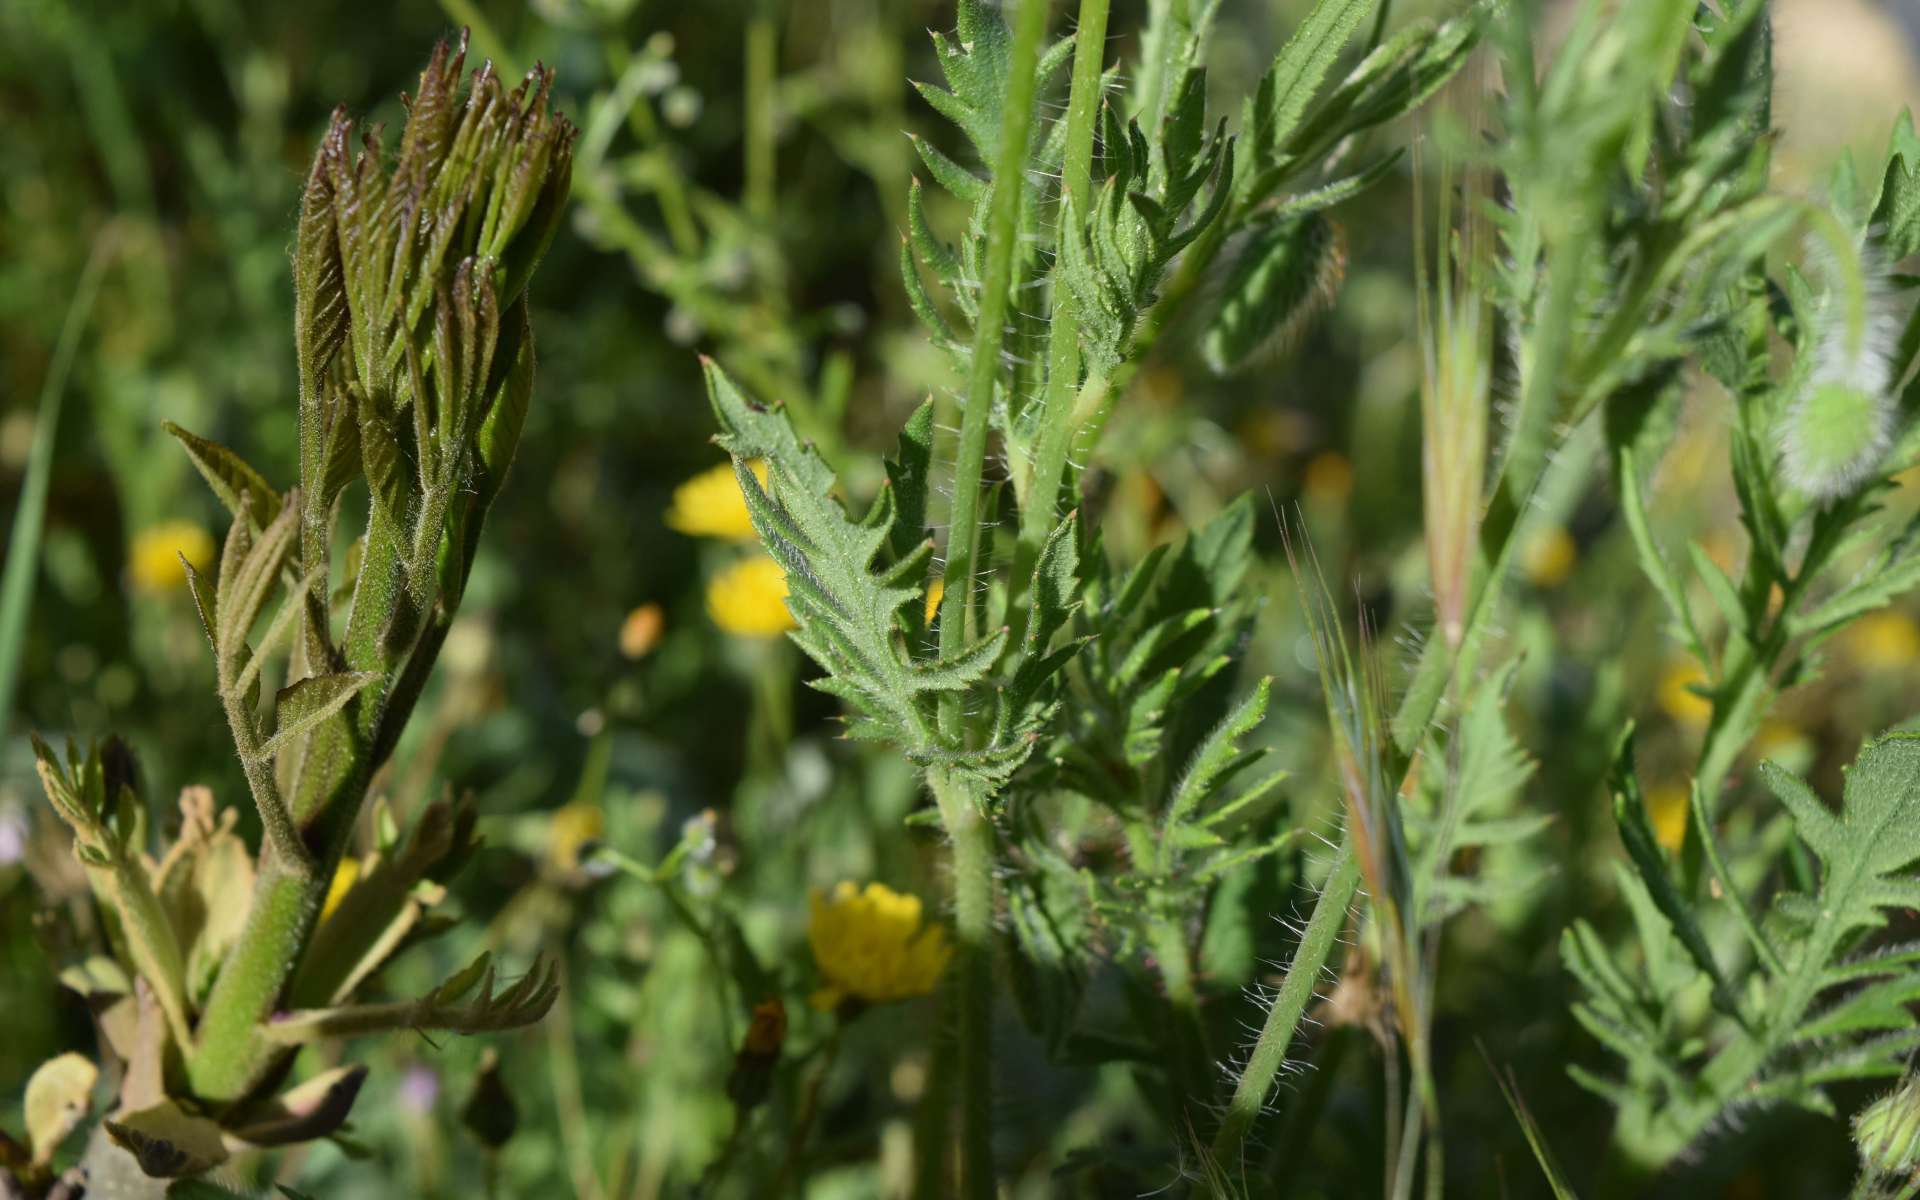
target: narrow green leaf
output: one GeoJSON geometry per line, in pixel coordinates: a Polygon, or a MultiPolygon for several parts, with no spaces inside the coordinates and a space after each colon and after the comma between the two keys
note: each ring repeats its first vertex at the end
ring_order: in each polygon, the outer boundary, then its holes
{"type": "Polygon", "coordinates": [[[225,445],[195,435],[170,421],[162,421],[162,427],[182,444],[196,468],[231,515],[240,515],[245,497],[253,498],[253,517],[257,526],[269,524],[279,514],[282,498],[250,465],[225,445]]]}
{"type": "Polygon", "coordinates": [[[34,419],[33,438],[9,535],[4,571],[0,573],[0,733],[10,721],[28,630],[34,587],[40,565],[40,550],[48,492],[54,465],[54,448],[68,381],[81,335],[97,297],[106,266],[113,257],[115,242],[109,235],[98,237],[76,286],[42,385],[34,419]]]}
{"type": "Polygon", "coordinates": [[[262,760],[270,760],[297,737],[311,730],[338,712],[362,690],[380,678],[376,672],[345,672],[302,679],[280,690],[275,699],[276,726],[274,734],[261,745],[258,757],[262,760]]]}

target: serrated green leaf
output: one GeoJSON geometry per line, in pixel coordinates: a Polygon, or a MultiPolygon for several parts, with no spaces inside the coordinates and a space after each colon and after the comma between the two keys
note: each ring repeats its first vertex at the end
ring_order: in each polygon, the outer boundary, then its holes
{"type": "MultiPolygon", "coordinates": [[[[915,538],[907,556],[889,565],[883,552],[906,541],[925,516],[916,514],[904,528],[892,484],[865,522],[852,522],[836,496],[836,478],[821,458],[799,438],[782,411],[753,401],[711,360],[705,364],[709,394],[721,432],[717,440],[732,456],[750,516],[769,554],[781,565],[789,585],[787,602],[799,625],[791,638],[828,673],[812,685],[843,699],[853,711],[852,735],[895,742],[917,763],[967,767],[999,781],[1031,751],[1031,731],[1004,727],[992,745],[965,748],[938,728],[933,707],[939,697],[984,686],[1006,648],[1008,632],[1003,628],[946,657],[917,656],[905,634],[920,627],[922,618],[903,614],[919,601],[927,547],[924,537],[915,538]],[[762,458],[768,465],[765,487],[744,464],[762,458]]],[[[924,514],[924,483],[931,437],[931,413],[921,413],[909,424],[895,476],[906,485],[908,509],[924,514]]]]}
{"type": "Polygon", "coordinates": [[[1920,251],[1920,135],[1916,135],[1910,109],[1903,111],[1894,128],[1888,163],[1868,225],[1875,231],[1889,259],[1898,260],[1920,251]]]}
{"type": "Polygon", "coordinates": [[[1291,36],[1260,81],[1254,96],[1248,102],[1242,121],[1250,146],[1250,165],[1259,170],[1269,166],[1295,132],[1330,70],[1358,26],[1374,9],[1374,0],[1320,0],[1291,36]]]}

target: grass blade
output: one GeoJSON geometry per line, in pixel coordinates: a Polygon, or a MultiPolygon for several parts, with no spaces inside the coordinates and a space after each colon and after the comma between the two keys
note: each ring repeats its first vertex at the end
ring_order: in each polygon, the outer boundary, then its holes
{"type": "Polygon", "coordinates": [[[53,454],[64,395],[81,335],[91,314],[106,267],[112,258],[117,239],[112,226],[97,234],[60,332],[36,408],[34,437],[8,543],[4,569],[0,574],[0,735],[10,723],[24,649],[43,532],[47,496],[53,465],[53,454]]]}

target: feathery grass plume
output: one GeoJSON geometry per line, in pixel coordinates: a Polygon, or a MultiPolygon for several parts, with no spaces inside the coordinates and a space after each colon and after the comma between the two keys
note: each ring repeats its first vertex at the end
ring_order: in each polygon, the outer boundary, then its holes
{"type": "Polygon", "coordinates": [[[1427,218],[1422,206],[1421,155],[1415,147],[1414,250],[1421,362],[1422,488],[1425,543],[1438,625],[1447,645],[1457,653],[1464,637],[1483,504],[1495,320],[1481,281],[1494,243],[1488,215],[1490,179],[1485,171],[1469,170],[1461,186],[1464,216],[1460,229],[1454,230],[1454,172],[1451,160],[1442,165],[1435,225],[1441,234],[1437,266],[1430,263],[1426,243],[1427,218]]]}

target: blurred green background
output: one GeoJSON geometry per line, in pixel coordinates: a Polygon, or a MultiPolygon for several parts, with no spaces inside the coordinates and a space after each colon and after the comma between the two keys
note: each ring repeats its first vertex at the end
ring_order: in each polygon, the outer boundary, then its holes
{"type": "MultiPolygon", "coordinates": [[[[533,286],[540,366],[535,409],[438,681],[384,788],[402,811],[449,789],[476,793],[491,847],[456,885],[471,929],[388,981],[403,992],[482,942],[563,952],[569,985],[552,1019],[501,1044],[523,1126],[496,1166],[508,1195],[650,1196],[710,1158],[730,1120],[722,1085],[733,1051],[709,1004],[700,953],[648,889],[579,872],[570,850],[588,832],[652,861],[700,819],[714,832],[688,886],[731,889],[761,956],[802,977],[807,889],[853,877],[936,895],[936,844],[902,824],[918,800],[905,765],[837,741],[831,701],[805,688],[790,646],[718,633],[705,613],[705,585],[735,551],[673,532],[663,520],[677,485],[718,461],[694,352],[715,353],[756,391],[794,404],[829,457],[885,446],[913,403],[951,382],[904,305],[896,265],[912,154],[906,133],[953,138],[906,84],[935,74],[925,30],[951,25],[950,6],[923,0],[406,2],[251,5],[232,0],[9,0],[0,18],[0,519],[9,526],[62,327],[79,330],[55,447],[48,517],[18,695],[0,756],[0,1124],[35,1063],[93,1039],[83,1006],[53,980],[83,913],[84,887],[39,804],[24,733],[127,736],[156,815],[190,781],[242,792],[172,548],[205,558],[221,534],[218,508],[159,424],[165,418],[236,447],[274,480],[294,474],[288,253],[299,184],[334,103],[391,127],[433,40],[461,27],[512,75],[540,60],[558,69],[559,107],[581,125],[573,217],[533,286]],[[104,266],[96,300],[76,307],[79,280],[94,257],[104,266]]],[[[1290,352],[1234,379],[1210,379],[1174,339],[1127,397],[1088,486],[1111,553],[1123,562],[1255,488],[1263,510],[1299,503],[1324,567],[1389,631],[1422,619],[1409,180],[1403,176],[1337,212],[1350,255],[1341,297],[1290,352]]],[[[1516,705],[1524,741],[1543,762],[1533,796],[1559,816],[1534,904],[1462,928],[1474,952],[1447,979],[1493,1058],[1513,1065],[1536,1112],[1578,1164],[1599,1147],[1600,1104],[1567,1085],[1560,1065],[1595,1052],[1567,1023],[1552,936],[1575,908],[1605,910],[1612,835],[1597,792],[1610,728],[1641,714],[1645,771],[1681,778],[1699,717],[1596,471],[1573,471],[1537,514],[1509,636],[1528,648],[1516,705]]],[[[1847,145],[1879,151],[1892,110],[1920,98],[1900,4],[1799,0],[1780,8],[1782,164],[1789,185],[1812,189],[1847,145]]],[[[318,1195],[470,1195],[482,1169],[457,1121],[478,1045],[385,1042],[354,1122],[362,1158],[325,1145],[285,1169],[318,1195]]],[[[1864,733],[1911,720],[1920,626],[1894,612],[1856,629],[1820,688],[1788,696],[1767,751],[1832,783],[1864,733]]],[[[823,1195],[899,1195],[899,1159],[926,1062],[891,1032],[931,1020],[930,1006],[904,1006],[864,1023],[830,1086],[822,1137],[850,1165],[817,1180],[823,1195]]],[[[1036,1071],[1008,1091],[1008,1157],[1039,1162],[1026,1194],[1050,1194],[1042,1158],[1128,1128],[1125,1077],[1036,1071]]],[[[1261,583],[1272,597],[1241,674],[1275,673],[1281,702],[1268,735],[1309,774],[1293,802],[1310,822],[1328,801],[1311,786],[1323,736],[1308,647],[1276,552],[1261,583]]],[[[1468,1038],[1455,1038],[1449,1135],[1468,1174],[1505,1162],[1516,1195],[1535,1188],[1517,1133],[1468,1038]]],[[[1696,486],[1719,447],[1716,412],[1704,399],[1657,485],[1662,519],[1733,554],[1732,498],[1696,486]]],[[[1223,97],[1243,94],[1305,5],[1228,0],[1216,34],[1211,85],[1223,97]]],[[[1356,1052],[1348,1061],[1302,1195],[1367,1152],[1377,1111],[1356,1052]]],[[[1837,1126],[1793,1155],[1810,1172],[1848,1154],[1837,1126]]],[[[1770,1178],[1712,1181],[1752,1195],[1796,1195],[1792,1165],[1770,1178]]],[[[1115,4],[1115,56],[1137,35],[1144,3],[1115,4]]]]}

